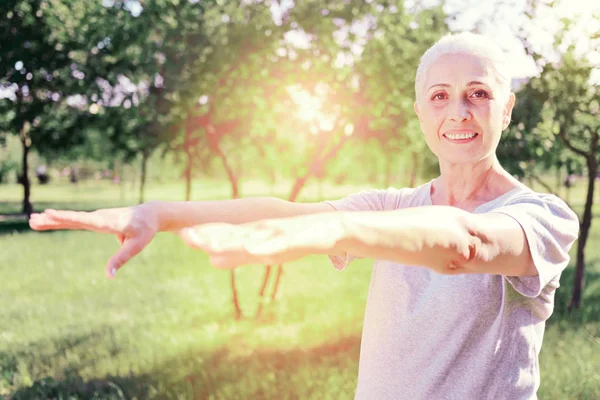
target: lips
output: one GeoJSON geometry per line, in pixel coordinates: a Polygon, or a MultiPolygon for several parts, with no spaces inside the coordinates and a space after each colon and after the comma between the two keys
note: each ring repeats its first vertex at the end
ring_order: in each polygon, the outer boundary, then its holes
{"type": "Polygon", "coordinates": [[[468,143],[474,140],[478,137],[479,134],[475,132],[455,132],[449,133],[450,132],[443,134],[443,137],[447,139],[449,141],[455,143],[468,143]]]}

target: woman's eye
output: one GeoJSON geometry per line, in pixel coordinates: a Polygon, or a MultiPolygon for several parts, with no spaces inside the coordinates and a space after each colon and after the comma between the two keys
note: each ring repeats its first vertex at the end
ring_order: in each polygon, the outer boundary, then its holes
{"type": "Polygon", "coordinates": [[[489,96],[487,92],[483,90],[478,90],[472,94],[472,97],[479,98],[489,98],[489,96]]]}
{"type": "Polygon", "coordinates": [[[442,100],[446,98],[447,97],[445,93],[437,93],[433,95],[431,99],[434,100],[442,100]]]}

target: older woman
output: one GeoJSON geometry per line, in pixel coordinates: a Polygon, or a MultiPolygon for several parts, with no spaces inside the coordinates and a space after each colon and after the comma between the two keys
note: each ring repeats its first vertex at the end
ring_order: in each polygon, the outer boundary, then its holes
{"type": "Polygon", "coordinates": [[[536,193],[517,181],[499,165],[495,152],[503,130],[508,127],[516,97],[511,91],[507,64],[501,52],[482,36],[465,33],[444,37],[423,55],[416,77],[416,101],[414,105],[427,143],[439,160],[441,176],[419,187],[364,191],[339,200],[308,204],[292,203],[273,198],[252,198],[226,201],[149,203],[130,208],[100,210],[89,213],[50,210],[31,217],[32,229],[83,229],[116,234],[123,245],[106,266],[109,278],[127,261],[142,250],[158,231],[179,231],[187,244],[208,251],[214,266],[227,268],[245,264],[285,262],[315,253],[329,255],[334,266],[341,271],[354,257],[376,258],[366,309],[356,399],[534,399],[540,383],[538,360],[545,324],[553,310],[553,298],[562,271],[569,262],[568,252],[578,235],[578,218],[557,196],[536,193]]]}

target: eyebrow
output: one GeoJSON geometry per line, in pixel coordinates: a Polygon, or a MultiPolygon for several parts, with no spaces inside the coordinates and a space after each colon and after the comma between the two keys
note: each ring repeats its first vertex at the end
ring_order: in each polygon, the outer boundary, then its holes
{"type": "MultiPolygon", "coordinates": [[[[433,88],[436,87],[447,87],[445,88],[451,87],[451,85],[446,83],[440,83],[432,85],[428,89],[428,91],[433,88]]],[[[470,81],[467,85],[467,87],[479,85],[487,85],[483,82],[479,81],[470,81]]]]}

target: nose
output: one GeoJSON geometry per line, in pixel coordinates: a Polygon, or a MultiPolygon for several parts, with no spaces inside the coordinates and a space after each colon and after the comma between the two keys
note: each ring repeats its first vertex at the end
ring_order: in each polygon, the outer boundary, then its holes
{"type": "Polygon", "coordinates": [[[468,102],[463,99],[454,99],[449,106],[448,115],[450,120],[454,122],[463,122],[471,119],[472,116],[470,110],[468,102]]]}

